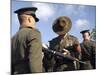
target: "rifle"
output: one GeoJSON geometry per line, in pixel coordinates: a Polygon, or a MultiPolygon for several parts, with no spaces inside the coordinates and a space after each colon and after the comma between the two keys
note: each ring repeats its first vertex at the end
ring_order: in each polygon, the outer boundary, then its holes
{"type": "Polygon", "coordinates": [[[61,57],[75,61],[83,64],[88,64],[85,62],[81,61],[78,59],[70,55],[65,55],[59,52],[49,49],[48,48],[47,46],[43,44],[43,52],[47,51],[48,52],[61,57]]]}

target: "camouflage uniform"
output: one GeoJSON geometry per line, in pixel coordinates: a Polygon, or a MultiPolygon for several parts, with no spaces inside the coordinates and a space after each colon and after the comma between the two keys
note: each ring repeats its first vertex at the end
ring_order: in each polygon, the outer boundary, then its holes
{"type": "MultiPolygon", "coordinates": [[[[69,18],[66,16],[61,16],[55,20],[52,27],[54,32],[58,34],[59,36],[55,38],[50,41],[49,40],[50,45],[50,49],[53,50],[58,51],[56,52],[64,53],[63,49],[67,49],[73,57],[74,57],[78,58],[80,53],[79,52],[77,48],[78,48],[79,44],[79,43],[76,37],[73,36],[68,34],[67,32],[69,31],[72,25],[72,23],[70,19],[71,18],[69,18]],[[63,36],[63,37],[60,36],[64,35],[63,36]]],[[[74,61],[64,58],[63,58],[59,56],[54,55],[47,52],[46,54],[45,52],[44,59],[45,64],[44,62],[44,67],[46,67],[46,71],[71,71],[76,69],[75,64],[74,66],[74,61]]]]}
{"type": "MultiPolygon", "coordinates": [[[[77,51],[75,46],[78,46],[79,44],[79,43],[76,37],[69,35],[67,35],[63,40],[62,42],[60,37],[57,37],[50,41],[50,49],[55,50],[55,51],[63,53],[62,49],[66,49],[70,51],[69,52],[71,53],[71,56],[78,58],[79,53],[77,52],[79,51],[77,51]]],[[[75,66],[74,61],[64,58],[58,56],[54,56],[55,62],[54,64],[53,71],[68,71],[75,70],[75,66]]]]}
{"type": "Polygon", "coordinates": [[[96,63],[95,65],[96,61],[96,60],[95,56],[96,58],[95,54],[96,56],[95,47],[96,46],[94,41],[90,40],[91,41],[84,41],[81,43],[82,55],[82,61],[84,61],[88,64],[81,64],[80,69],[85,70],[91,69],[95,69],[96,67],[95,68],[96,63]]]}

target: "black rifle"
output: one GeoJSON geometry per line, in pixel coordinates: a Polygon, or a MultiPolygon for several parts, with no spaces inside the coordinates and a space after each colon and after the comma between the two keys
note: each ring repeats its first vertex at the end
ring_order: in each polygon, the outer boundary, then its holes
{"type": "Polygon", "coordinates": [[[75,61],[76,61],[83,64],[88,64],[86,62],[80,61],[80,60],[76,58],[71,56],[72,55],[65,55],[59,52],[49,49],[48,48],[43,46],[43,52],[45,52],[46,51],[58,56],[69,59],[75,61]]]}

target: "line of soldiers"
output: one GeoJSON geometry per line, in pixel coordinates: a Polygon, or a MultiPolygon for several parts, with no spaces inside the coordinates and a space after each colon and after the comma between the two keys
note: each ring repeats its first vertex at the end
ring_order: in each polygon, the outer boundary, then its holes
{"type": "Polygon", "coordinates": [[[35,28],[36,26],[36,22],[40,21],[39,20],[36,16],[35,11],[36,13],[37,8],[35,7],[25,7],[27,8],[22,8],[15,11],[15,12],[18,16],[19,21],[20,25],[19,31],[12,37],[11,42],[11,73],[12,75],[19,74],[35,73],[38,72],[52,72],[65,71],[82,70],[95,69],[96,55],[95,51],[96,46],[95,42],[90,40],[90,34],[89,30],[86,30],[81,32],[84,40],[83,41],[81,44],[79,43],[77,38],[75,36],[71,35],[68,33],[72,26],[72,23],[70,19],[66,16],[62,16],[57,18],[54,22],[52,27],[54,32],[58,34],[58,36],[49,41],[49,49],[52,50],[62,53],[64,55],[71,55],[71,56],[76,58],[87,63],[88,64],[81,64],[72,60],[67,59],[53,54],[45,51],[44,53],[44,57],[42,54],[43,53],[41,39],[41,35],[39,31],[35,28]],[[43,56],[43,58],[41,57],[43,56]]]}

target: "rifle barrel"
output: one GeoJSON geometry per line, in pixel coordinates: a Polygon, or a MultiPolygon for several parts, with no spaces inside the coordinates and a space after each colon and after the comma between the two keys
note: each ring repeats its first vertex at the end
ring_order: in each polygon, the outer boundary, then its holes
{"type": "Polygon", "coordinates": [[[42,51],[46,51],[51,53],[55,55],[57,55],[61,57],[66,58],[71,60],[76,61],[83,64],[86,64],[86,62],[81,61],[76,58],[71,56],[72,55],[63,55],[62,53],[49,49],[45,49],[42,51]]]}

